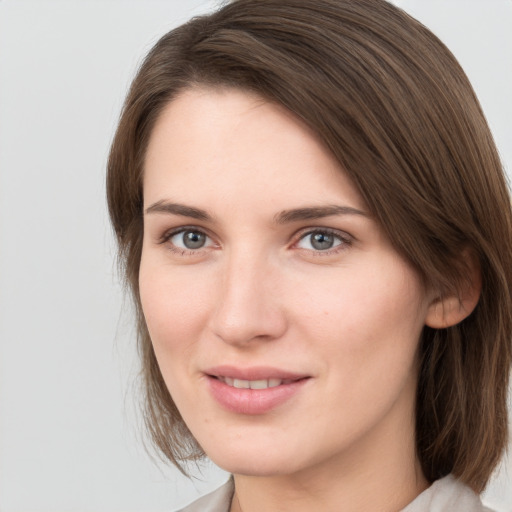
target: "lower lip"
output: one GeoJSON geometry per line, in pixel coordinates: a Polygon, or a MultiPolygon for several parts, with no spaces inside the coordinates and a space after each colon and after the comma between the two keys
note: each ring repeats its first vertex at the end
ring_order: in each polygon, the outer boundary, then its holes
{"type": "Polygon", "coordinates": [[[214,377],[207,376],[207,379],[210,391],[216,401],[223,407],[228,410],[239,414],[254,415],[263,414],[272,410],[283,404],[289,400],[300,391],[309,378],[302,379],[270,388],[262,389],[243,389],[235,388],[214,377]]]}

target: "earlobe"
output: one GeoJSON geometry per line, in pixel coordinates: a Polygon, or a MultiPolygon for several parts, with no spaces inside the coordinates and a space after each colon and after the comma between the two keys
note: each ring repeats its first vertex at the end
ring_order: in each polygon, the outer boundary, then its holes
{"type": "Polygon", "coordinates": [[[468,278],[459,289],[458,293],[435,298],[430,304],[425,321],[426,326],[436,329],[440,329],[450,327],[459,323],[469,316],[475,308],[479,300],[481,289],[481,275],[480,266],[476,258],[465,250],[463,255],[468,271],[468,278]]]}

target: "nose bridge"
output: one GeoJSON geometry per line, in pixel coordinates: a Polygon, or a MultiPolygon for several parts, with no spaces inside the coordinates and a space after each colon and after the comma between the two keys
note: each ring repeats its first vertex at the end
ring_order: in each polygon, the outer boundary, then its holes
{"type": "Polygon", "coordinates": [[[282,335],[286,326],[286,322],[277,291],[276,272],[273,264],[264,252],[246,247],[234,250],[226,257],[222,267],[222,273],[217,293],[218,303],[212,319],[212,328],[215,334],[228,343],[235,344],[244,344],[255,339],[273,339],[282,335]]]}

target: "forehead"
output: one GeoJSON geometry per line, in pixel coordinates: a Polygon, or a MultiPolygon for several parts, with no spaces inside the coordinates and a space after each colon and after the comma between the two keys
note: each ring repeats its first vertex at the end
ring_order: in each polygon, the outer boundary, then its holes
{"type": "Polygon", "coordinates": [[[251,93],[235,89],[192,88],[183,92],[165,107],[155,125],[148,146],[144,169],[144,204],[179,195],[179,200],[208,201],[214,203],[239,202],[245,199],[249,204],[260,198],[259,210],[270,201],[278,202],[282,208],[294,208],[297,202],[326,204],[343,202],[358,208],[364,208],[361,198],[337,161],[311,129],[285,108],[251,93]]]}

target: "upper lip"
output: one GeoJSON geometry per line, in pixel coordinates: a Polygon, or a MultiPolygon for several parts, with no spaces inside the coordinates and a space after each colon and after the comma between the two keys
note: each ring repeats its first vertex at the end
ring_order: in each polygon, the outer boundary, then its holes
{"type": "Polygon", "coordinates": [[[228,377],[241,380],[247,380],[249,381],[271,379],[292,380],[298,380],[310,377],[309,375],[290,371],[273,367],[261,366],[245,367],[247,368],[238,367],[227,365],[223,365],[210,368],[204,371],[204,374],[215,377],[228,377]]]}

